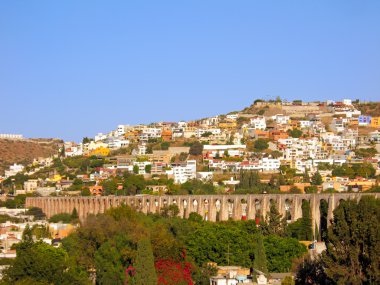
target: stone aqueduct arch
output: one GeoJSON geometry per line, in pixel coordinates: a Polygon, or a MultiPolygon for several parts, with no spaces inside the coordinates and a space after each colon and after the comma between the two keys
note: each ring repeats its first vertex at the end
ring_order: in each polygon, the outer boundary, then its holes
{"type": "Polygon", "coordinates": [[[188,218],[191,212],[195,212],[201,215],[205,220],[214,221],[224,221],[229,219],[238,220],[244,219],[251,220],[255,219],[258,213],[265,218],[270,208],[270,203],[275,203],[280,213],[284,216],[288,213],[292,222],[302,217],[302,211],[301,207],[303,199],[309,201],[311,210],[313,231],[316,225],[320,230],[320,203],[323,199],[328,202],[328,222],[333,218],[333,211],[338,205],[341,200],[355,199],[359,200],[362,196],[371,195],[380,199],[380,193],[336,193],[334,194],[273,194],[251,195],[187,195],[165,196],[115,196],[93,197],[30,197],[26,198],[26,207],[37,207],[41,208],[48,218],[59,213],[71,213],[75,207],[78,212],[79,218],[83,221],[88,215],[102,213],[111,208],[126,204],[144,213],[158,213],[163,207],[175,204],[179,209],[179,217],[188,218]]]}

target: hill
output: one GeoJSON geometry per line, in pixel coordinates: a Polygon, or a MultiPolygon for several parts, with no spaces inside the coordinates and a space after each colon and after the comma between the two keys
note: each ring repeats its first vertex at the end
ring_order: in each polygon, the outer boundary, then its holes
{"type": "Polygon", "coordinates": [[[0,175],[4,174],[4,170],[8,168],[11,164],[15,163],[19,163],[24,165],[33,162],[33,159],[38,158],[45,158],[55,154],[58,152],[60,146],[62,145],[63,141],[58,139],[22,139],[18,140],[6,139],[0,139],[0,175]]]}
{"type": "Polygon", "coordinates": [[[354,104],[355,107],[359,110],[360,110],[363,115],[376,116],[380,116],[380,102],[370,102],[368,103],[354,104]]]}

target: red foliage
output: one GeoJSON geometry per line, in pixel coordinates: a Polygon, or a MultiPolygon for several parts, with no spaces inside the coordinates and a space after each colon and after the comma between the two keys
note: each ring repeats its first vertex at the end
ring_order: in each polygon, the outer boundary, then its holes
{"type": "Polygon", "coordinates": [[[182,262],[165,259],[159,259],[155,264],[156,270],[158,277],[158,285],[194,285],[194,284],[191,278],[191,273],[192,267],[191,263],[183,261],[182,262]]]}

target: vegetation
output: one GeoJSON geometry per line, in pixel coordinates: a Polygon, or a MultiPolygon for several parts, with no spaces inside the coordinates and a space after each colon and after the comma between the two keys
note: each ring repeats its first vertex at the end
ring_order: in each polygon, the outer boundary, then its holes
{"type": "Polygon", "coordinates": [[[357,177],[358,176],[366,178],[372,178],[376,175],[376,171],[372,165],[372,164],[364,162],[365,163],[355,164],[344,164],[341,166],[334,166],[332,173],[333,176],[347,176],[352,179],[357,177]]]}
{"type": "Polygon", "coordinates": [[[33,242],[31,229],[27,227],[24,232],[23,241],[16,246],[17,256],[11,266],[3,272],[3,278],[0,284],[52,284],[63,285],[76,284],[80,285],[91,284],[86,273],[83,268],[77,266],[63,248],[56,248],[41,241],[33,242]]]}
{"type": "Polygon", "coordinates": [[[296,280],[296,284],[310,284],[310,280],[315,284],[376,284],[380,278],[380,257],[378,254],[380,246],[380,234],[378,222],[380,218],[380,200],[370,196],[365,196],[358,202],[354,200],[342,201],[334,211],[334,217],[331,227],[329,227],[326,238],[327,248],[320,259],[303,259],[295,262],[296,280]]]}
{"type": "Polygon", "coordinates": [[[75,207],[72,213],[72,214],[63,213],[57,214],[52,216],[49,220],[50,223],[77,223],[79,220],[78,214],[76,209],[75,207]]]}
{"type": "MultiPolygon", "coordinates": [[[[175,214],[145,215],[137,212],[126,206],[122,206],[97,216],[89,216],[85,224],[63,241],[63,247],[80,268],[96,268],[97,284],[123,284],[127,281],[136,282],[140,278],[138,274],[140,266],[139,256],[153,256],[155,272],[159,284],[207,284],[208,278],[214,271],[207,267],[206,263],[212,261],[222,265],[234,264],[250,268],[256,266],[263,270],[281,270],[286,267],[290,267],[293,258],[301,256],[307,249],[295,239],[279,237],[275,241],[272,235],[261,234],[259,229],[254,221],[226,222],[214,223],[203,221],[202,217],[195,213],[191,214],[189,220],[177,218],[175,214]],[[276,251],[277,243],[282,245],[281,251],[276,251]],[[150,236],[151,252],[149,248],[149,240],[145,238],[150,236]],[[269,262],[265,263],[264,255],[269,262]]],[[[149,275],[154,279],[154,271],[150,260],[149,275]]],[[[144,270],[148,270],[147,263],[148,258],[144,258],[144,270]]],[[[175,209],[170,210],[175,213],[175,209]]],[[[144,280],[145,284],[149,281],[144,280]]]]}
{"type": "Polygon", "coordinates": [[[292,138],[300,138],[303,134],[303,132],[301,130],[297,129],[292,129],[294,130],[289,130],[288,133],[292,138]]]}
{"type": "Polygon", "coordinates": [[[135,263],[135,272],[134,277],[133,275],[134,280],[133,284],[138,285],[157,285],[157,276],[154,263],[154,259],[152,250],[150,240],[145,237],[138,242],[137,247],[137,255],[135,263]]]}
{"type": "Polygon", "coordinates": [[[194,155],[201,155],[203,150],[203,144],[199,143],[201,142],[195,141],[190,147],[189,154],[194,155]]]}
{"type": "Polygon", "coordinates": [[[254,143],[254,147],[255,151],[258,151],[259,152],[264,150],[268,148],[269,145],[268,144],[267,140],[261,139],[257,139],[254,143]]]}

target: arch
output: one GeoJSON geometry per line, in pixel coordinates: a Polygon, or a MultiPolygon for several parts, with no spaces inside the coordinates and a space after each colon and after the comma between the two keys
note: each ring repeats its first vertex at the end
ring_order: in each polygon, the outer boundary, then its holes
{"type": "Polygon", "coordinates": [[[199,207],[198,202],[195,198],[194,200],[193,198],[192,205],[193,212],[198,212],[198,205],[199,207]]]}
{"type": "Polygon", "coordinates": [[[215,202],[216,218],[215,217],[216,221],[220,221],[221,209],[221,201],[220,199],[216,199],[215,202]]]}
{"type": "Polygon", "coordinates": [[[319,241],[325,241],[327,237],[328,218],[329,204],[325,199],[321,199],[319,202],[319,207],[320,219],[319,233],[317,239],[319,241]]]}
{"type": "Polygon", "coordinates": [[[210,213],[209,208],[210,204],[208,199],[204,199],[203,202],[203,216],[204,220],[208,221],[209,219],[209,211],[210,213]]]}
{"type": "Polygon", "coordinates": [[[292,214],[293,206],[292,206],[293,204],[292,199],[291,201],[288,197],[286,200],[285,198],[284,208],[285,206],[285,218],[288,224],[289,223],[292,221],[292,214]]]}
{"type": "Polygon", "coordinates": [[[248,212],[248,203],[246,199],[242,198],[240,201],[241,213],[241,220],[247,220],[248,212]]]}
{"type": "Polygon", "coordinates": [[[234,200],[232,199],[228,199],[227,202],[228,215],[228,219],[233,219],[235,205],[234,204],[234,200]]]}
{"type": "Polygon", "coordinates": [[[255,199],[254,203],[255,213],[255,218],[258,223],[258,218],[259,220],[262,214],[262,211],[261,206],[262,208],[261,201],[259,199],[255,199]]]}

